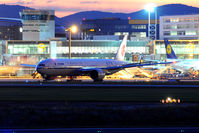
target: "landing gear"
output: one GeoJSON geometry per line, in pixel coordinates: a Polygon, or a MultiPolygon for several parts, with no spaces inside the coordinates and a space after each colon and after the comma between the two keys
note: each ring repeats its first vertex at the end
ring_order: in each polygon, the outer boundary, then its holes
{"type": "Polygon", "coordinates": [[[36,70],[35,72],[30,75],[34,78],[32,79],[35,79],[41,78],[41,76],[36,70]]]}
{"type": "Polygon", "coordinates": [[[46,81],[51,80],[51,77],[46,75],[41,76],[43,77],[43,82],[48,82],[46,81]]]}

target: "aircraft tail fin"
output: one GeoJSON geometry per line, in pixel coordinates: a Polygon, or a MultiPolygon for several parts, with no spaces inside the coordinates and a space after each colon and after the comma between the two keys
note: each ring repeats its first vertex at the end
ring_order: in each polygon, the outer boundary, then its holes
{"type": "Polygon", "coordinates": [[[140,64],[143,64],[144,60],[144,58],[142,54],[139,61],[140,64]]]}
{"type": "Polygon", "coordinates": [[[120,46],[117,51],[117,53],[114,59],[117,60],[123,61],[124,60],[126,48],[127,40],[128,35],[125,35],[120,46]]]}
{"type": "Polygon", "coordinates": [[[177,57],[170,44],[168,40],[169,39],[164,39],[166,51],[167,59],[177,59],[177,57]]]}

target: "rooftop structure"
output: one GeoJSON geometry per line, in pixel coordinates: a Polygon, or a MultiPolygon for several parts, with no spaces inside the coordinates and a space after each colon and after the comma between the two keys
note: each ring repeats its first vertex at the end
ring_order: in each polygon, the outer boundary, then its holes
{"type": "Polygon", "coordinates": [[[35,10],[25,9],[20,13],[23,25],[23,40],[35,41],[37,40],[39,41],[44,40],[48,40],[55,37],[55,20],[54,11],[52,10],[35,10]]]}

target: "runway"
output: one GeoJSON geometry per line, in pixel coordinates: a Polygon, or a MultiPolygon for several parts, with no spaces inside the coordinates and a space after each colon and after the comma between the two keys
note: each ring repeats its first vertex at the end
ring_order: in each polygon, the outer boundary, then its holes
{"type": "Polygon", "coordinates": [[[151,81],[153,82],[139,81],[133,82],[128,80],[124,80],[112,81],[110,80],[102,82],[93,82],[90,80],[77,81],[69,82],[57,82],[53,81],[47,82],[42,82],[37,80],[27,79],[21,80],[0,80],[0,100],[7,101],[104,101],[117,102],[121,101],[122,102],[126,101],[135,102],[159,102],[161,99],[166,97],[179,98],[183,100],[183,102],[199,102],[199,83],[195,81],[170,82],[166,81],[151,81]]]}
{"type": "Polygon", "coordinates": [[[4,130],[0,130],[0,132],[4,132],[9,133],[13,132],[22,133],[30,132],[33,133],[56,133],[54,132],[59,133],[86,133],[84,132],[89,133],[177,133],[182,132],[180,133],[186,132],[193,133],[197,133],[199,132],[199,128],[197,127],[172,127],[168,128],[75,128],[51,129],[14,129],[10,130],[6,129],[4,130]]]}

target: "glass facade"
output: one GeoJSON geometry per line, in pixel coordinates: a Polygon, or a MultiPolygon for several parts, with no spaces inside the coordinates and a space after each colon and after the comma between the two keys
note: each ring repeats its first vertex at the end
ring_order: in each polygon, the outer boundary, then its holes
{"type": "Polygon", "coordinates": [[[49,58],[49,53],[50,49],[49,45],[49,41],[7,41],[6,50],[7,65],[20,65],[20,63],[35,64],[36,64],[41,60],[47,58],[49,58]]]}
{"type": "MultiPolygon", "coordinates": [[[[19,61],[21,56],[24,61],[24,55],[27,59],[35,57],[33,58],[37,61],[35,62],[37,63],[43,59],[48,58],[68,58],[69,53],[68,46],[68,41],[55,40],[51,40],[51,41],[20,41],[8,41],[7,44],[7,56],[14,58],[19,57],[19,61]],[[51,47],[52,49],[49,48],[51,47]]],[[[73,40],[71,50],[72,58],[76,58],[83,59],[81,58],[99,59],[114,59],[114,58],[116,54],[117,50],[121,43],[121,41],[98,41],[78,40],[73,40]]],[[[126,51],[125,61],[132,61],[132,55],[135,54],[148,54],[149,49],[150,48],[146,47],[147,42],[145,41],[128,41],[126,51]]],[[[10,64],[14,64],[13,60],[10,64]]]]}
{"type": "Polygon", "coordinates": [[[55,16],[53,15],[45,15],[31,14],[32,15],[29,14],[27,15],[22,15],[22,19],[25,20],[54,20],[55,18],[55,16]]]}
{"type": "Polygon", "coordinates": [[[134,29],[146,29],[146,25],[132,25],[131,28],[134,29]]]}
{"type": "MultiPolygon", "coordinates": [[[[34,60],[34,63],[30,63],[32,64],[36,64],[40,61],[46,58],[68,58],[69,53],[68,44],[69,42],[65,40],[53,40],[49,41],[7,41],[7,48],[8,64],[11,65],[16,65],[21,63],[25,63],[30,64],[28,61],[34,60]]],[[[121,41],[105,41],[83,40],[73,40],[72,43],[71,52],[72,58],[83,59],[89,58],[92,59],[114,59],[116,54],[117,50],[121,43],[121,41]]],[[[179,59],[199,59],[199,40],[169,40],[169,41],[179,59]]],[[[133,61],[133,55],[141,55],[139,54],[149,55],[150,50],[151,50],[147,44],[150,42],[144,41],[127,41],[127,45],[125,59],[127,61],[133,61]]],[[[154,42],[155,50],[155,59],[164,61],[166,58],[165,45],[163,40],[157,40],[154,42]]]]}
{"type": "Polygon", "coordinates": [[[182,18],[170,17],[172,18],[167,17],[169,18],[165,18],[162,20],[166,23],[170,23],[183,22],[198,22],[199,20],[199,19],[196,15],[196,17],[190,17],[186,16],[182,18]]]}
{"type": "Polygon", "coordinates": [[[180,15],[176,16],[161,16],[160,19],[160,39],[163,40],[165,38],[167,38],[171,40],[176,40],[180,39],[183,40],[187,40],[198,39],[198,38],[199,16],[197,15],[180,15]]]}
{"type": "MultiPolygon", "coordinates": [[[[108,18],[110,19],[104,18],[106,19],[100,19],[86,20],[86,19],[82,21],[81,30],[83,39],[92,40],[93,38],[93,36],[100,35],[121,35],[128,34],[129,36],[134,35],[131,37],[147,37],[148,35],[148,21],[146,20],[133,20],[114,18],[108,18]],[[135,36],[135,34],[137,35],[139,36],[135,36]]],[[[155,27],[155,21],[151,21],[150,27],[150,31],[152,31],[151,35],[150,33],[150,38],[153,39],[159,39],[159,33],[158,35],[159,29],[159,22],[155,27]]]]}
{"type": "MultiPolygon", "coordinates": [[[[188,41],[182,40],[183,41],[177,40],[169,40],[170,43],[175,53],[179,59],[199,59],[199,40],[186,40],[188,41]]],[[[166,58],[166,54],[165,45],[163,40],[159,40],[155,42],[155,54],[160,57],[161,60],[165,60],[166,58]]]]}

